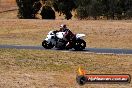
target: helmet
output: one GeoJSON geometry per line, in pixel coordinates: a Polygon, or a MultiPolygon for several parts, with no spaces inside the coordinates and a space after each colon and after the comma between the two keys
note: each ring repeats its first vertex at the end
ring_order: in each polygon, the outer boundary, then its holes
{"type": "Polygon", "coordinates": [[[60,27],[61,28],[66,28],[66,25],[65,24],[61,24],[60,27]]]}

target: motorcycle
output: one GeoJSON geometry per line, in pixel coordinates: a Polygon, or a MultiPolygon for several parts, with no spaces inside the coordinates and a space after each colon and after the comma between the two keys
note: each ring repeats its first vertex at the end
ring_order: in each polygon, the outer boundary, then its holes
{"type": "Polygon", "coordinates": [[[64,36],[65,36],[65,32],[59,32],[55,33],[54,31],[50,31],[45,39],[43,40],[42,45],[45,49],[52,49],[54,47],[58,49],[72,49],[73,48],[78,51],[85,49],[86,45],[86,43],[83,39],[83,37],[86,35],[84,34],[75,34],[73,39],[71,40],[70,41],[70,44],[68,44],[69,42],[67,41],[66,40],[64,36]]]}

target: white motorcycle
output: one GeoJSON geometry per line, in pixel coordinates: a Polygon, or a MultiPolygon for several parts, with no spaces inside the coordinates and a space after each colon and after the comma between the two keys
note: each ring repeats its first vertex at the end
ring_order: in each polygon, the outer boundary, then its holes
{"type": "Polygon", "coordinates": [[[86,43],[83,39],[83,37],[86,35],[84,34],[76,34],[72,40],[71,40],[69,45],[71,46],[67,46],[67,42],[68,43],[70,42],[66,41],[65,37],[63,36],[65,36],[65,32],[60,32],[54,33],[54,31],[50,31],[47,36],[46,39],[43,40],[42,45],[45,49],[50,49],[54,47],[58,49],[70,49],[74,48],[76,50],[81,50],[85,49],[86,45],[86,43]]]}

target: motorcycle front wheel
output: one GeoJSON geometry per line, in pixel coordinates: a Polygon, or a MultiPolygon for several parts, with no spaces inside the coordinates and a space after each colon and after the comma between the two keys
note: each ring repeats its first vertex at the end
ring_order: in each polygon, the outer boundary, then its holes
{"type": "Polygon", "coordinates": [[[44,40],[42,43],[42,46],[46,49],[50,49],[54,47],[52,44],[53,43],[48,43],[48,42],[44,40]]]}
{"type": "Polygon", "coordinates": [[[86,45],[86,42],[84,40],[80,39],[79,39],[77,40],[76,40],[74,48],[75,50],[80,51],[84,49],[85,49],[86,45]]]}

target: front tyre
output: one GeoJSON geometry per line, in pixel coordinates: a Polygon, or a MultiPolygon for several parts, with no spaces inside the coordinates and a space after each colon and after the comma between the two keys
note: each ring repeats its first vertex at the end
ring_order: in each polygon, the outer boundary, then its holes
{"type": "Polygon", "coordinates": [[[53,43],[48,43],[48,42],[44,40],[42,43],[42,46],[46,49],[50,49],[54,47],[52,44],[53,43]]]}
{"type": "Polygon", "coordinates": [[[84,40],[80,39],[79,39],[77,40],[76,40],[74,49],[78,51],[80,51],[84,49],[85,49],[86,45],[86,42],[84,40]]]}

